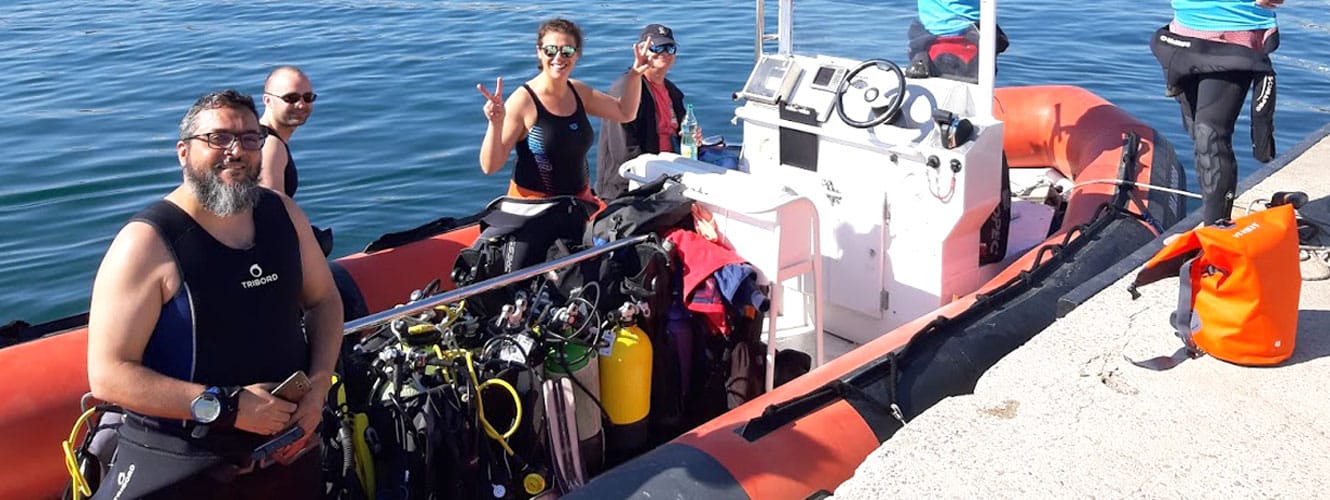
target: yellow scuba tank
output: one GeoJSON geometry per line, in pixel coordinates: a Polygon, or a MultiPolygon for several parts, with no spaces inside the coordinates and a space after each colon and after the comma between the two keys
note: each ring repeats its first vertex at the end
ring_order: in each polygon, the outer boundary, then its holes
{"type": "Polygon", "coordinates": [[[634,324],[617,329],[613,344],[608,351],[602,350],[599,359],[601,401],[609,418],[610,424],[606,429],[606,447],[612,456],[630,453],[645,444],[649,437],[648,416],[650,408],[653,350],[647,334],[634,324]]]}

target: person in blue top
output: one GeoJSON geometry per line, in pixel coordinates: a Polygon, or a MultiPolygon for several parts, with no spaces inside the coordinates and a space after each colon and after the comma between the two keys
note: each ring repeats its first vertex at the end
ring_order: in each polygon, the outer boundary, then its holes
{"type": "MultiPolygon", "coordinates": [[[[942,77],[971,82],[977,81],[979,32],[977,24],[980,16],[979,0],[917,0],[918,17],[912,22],[908,32],[909,43],[908,54],[911,64],[905,69],[907,76],[914,78],[942,77]]],[[[997,30],[997,53],[1003,53],[1009,45],[1006,35],[999,26],[997,30]]]]}
{"type": "Polygon", "coordinates": [[[1167,95],[1174,97],[1180,105],[1184,127],[1193,139],[1195,168],[1202,193],[1202,222],[1207,225],[1230,218],[1237,184],[1237,165],[1232,143],[1232,135],[1249,87],[1253,95],[1251,107],[1253,156],[1264,163],[1274,158],[1273,121],[1276,91],[1274,70],[1269,55],[1280,45],[1274,8],[1284,0],[1172,0],[1174,16],[1170,24],[1156,31],[1150,46],[1165,73],[1167,95]]]}

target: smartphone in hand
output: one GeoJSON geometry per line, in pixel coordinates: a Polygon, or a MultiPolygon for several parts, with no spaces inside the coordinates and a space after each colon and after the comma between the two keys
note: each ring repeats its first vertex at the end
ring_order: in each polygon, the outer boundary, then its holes
{"type": "Polygon", "coordinates": [[[293,403],[297,403],[312,389],[312,383],[302,370],[297,370],[270,393],[282,399],[293,403]]]}
{"type": "Polygon", "coordinates": [[[279,433],[270,440],[264,443],[251,452],[251,458],[260,468],[265,468],[274,462],[272,455],[276,452],[284,447],[293,443],[299,439],[304,435],[303,429],[298,425],[292,425],[291,427],[279,433]]]}

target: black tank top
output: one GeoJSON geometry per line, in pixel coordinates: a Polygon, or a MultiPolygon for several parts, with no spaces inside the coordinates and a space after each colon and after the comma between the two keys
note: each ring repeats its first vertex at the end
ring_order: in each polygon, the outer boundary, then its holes
{"type": "Polygon", "coordinates": [[[576,111],[568,116],[557,116],[548,111],[528,84],[523,86],[534,102],[537,110],[537,119],[527,136],[517,143],[517,159],[513,176],[514,183],[523,188],[553,195],[577,195],[588,188],[589,168],[587,162],[587,154],[595,139],[591,124],[584,110],[582,101],[570,81],[569,86],[576,100],[576,111]]]}
{"type": "Polygon", "coordinates": [[[271,137],[273,137],[280,141],[283,145],[287,155],[287,162],[284,171],[284,192],[289,197],[293,197],[298,188],[299,182],[298,176],[293,157],[290,151],[289,144],[278,135],[275,130],[265,125],[261,125],[262,129],[271,137]]]}
{"type": "Polygon", "coordinates": [[[298,237],[281,199],[264,189],[254,211],[255,235],[253,247],[239,251],[220,243],[177,206],[163,199],[138,213],[130,220],[146,222],[156,228],[176,262],[182,281],[178,293],[162,307],[161,315],[144,351],[143,365],[169,376],[210,386],[233,386],[264,382],[280,382],[296,370],[309,370],[309,350],[302,327],[303,312],[299,300],[303,279],[298,237]]]}

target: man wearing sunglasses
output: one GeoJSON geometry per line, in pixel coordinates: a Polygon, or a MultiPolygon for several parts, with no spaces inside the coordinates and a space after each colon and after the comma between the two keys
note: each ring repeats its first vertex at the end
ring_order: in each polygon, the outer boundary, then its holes
{"type": "MultiPolygon", "coordinates": [[[[601,120],[597,159],[596,195],[606,200],[616,198],[627,189],[628,181],[618,174],[618,168],[622,163],[645,153],[679,152],[679,132],[685,112],[684,94],[666,75],[675,63],[678,46],[671,28],[660,24],[649,24],[640,32],[639,42],[647,45],[647,70],[641,75],[642,89],[636,117],[632,122],[619,123],[601,120]]],[[[630,70],[617,79],[608,92],[616,96],[621,96],[630,78],[640,78],[630,70]]],[[[701,129],[694,132],[695,143],[701,143],[701,129]]]]}
{"type": "Polygon", "coordinates": [[[293,66],[282,66],[273,70],[265,81],[263,98],[264,110],[260,123],[270,136],[278,140],[269,140],[263,149],[263,172],[260,180],[262,185],[293,197],[298,189],[299,181],[295,163],[289,149],[289,142],[296,129],[305,123],[312,112],[317,95],[313,92],[310,80],[302,70],[293,66]]]}
{"type": "MultiPolygon", "coordinates": [[[[289,146],[289,142],[296,129],[305,123],[311,114],[318,95],[313,92],[310,80],[302,70],[294,66],[282,66],[273,70],[265,80],[263,101],[265,110],[260,120],[260,125],[269,137],[277,139],[266,141],[262,151],[263,167],[260,179],[262,185],[293,198],[299,186],[299,177],[289,146]]],[[[313,231],[325,256],[330,255],[333,248],[333,237],[331,228],[320,228],[316,226],[313,231]]]]}
{"type": "Polygon", "coordinates": [[[176,150],[183,177],[181,185],[137,214],[115,235],[93,283],[88,332],[88,376],[93,396],[126,409],[111,467],[94,498],[320,498],[323,486],[319,453],[304,453],[308,445],[318,446],[317,431],[339,348],[343,318],[341,300],[303,212],[290,199],[259,186],[261,149],[265,142],[252,99],[231,89],[202,96],[181,119],[176,150]],[[290,464],[255,469],[255,451],[280,432],[297,428],[304,434],[297,441],[261,458],[290,464]],[[269,392],[298,369],[308,373],[314,387],[303,397],[290,403],[269,392]]]}

